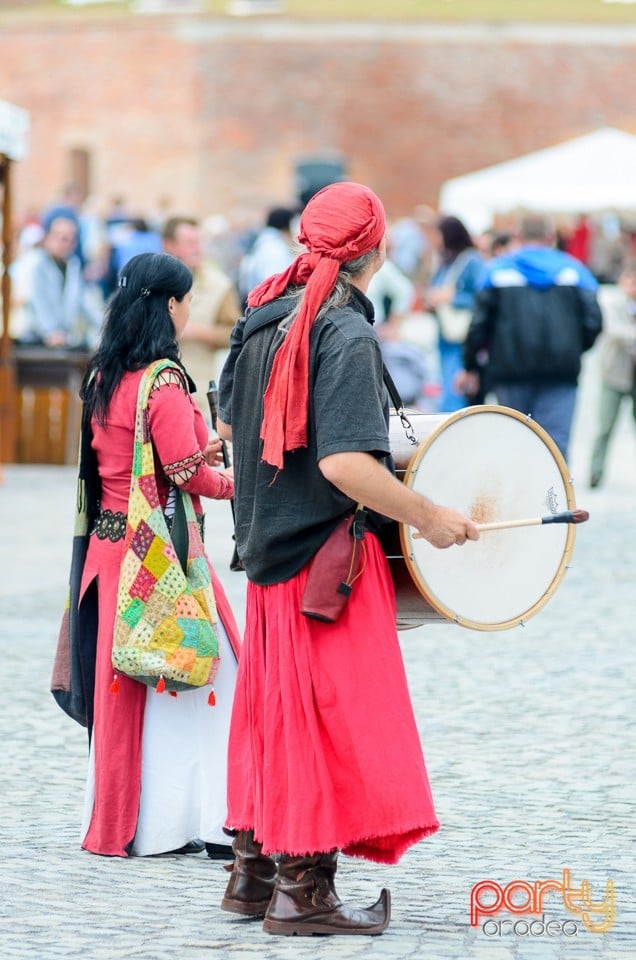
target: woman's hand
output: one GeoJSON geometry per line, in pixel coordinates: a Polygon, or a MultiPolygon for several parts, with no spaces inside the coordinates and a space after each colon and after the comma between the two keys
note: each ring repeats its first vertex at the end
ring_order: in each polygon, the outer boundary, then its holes
{"type": "Polygon", "coordinates": [[[222,447],[222,441],[217,438],[210,438],[203,452],[206,462],[211,466],[215,466],[222,465],[224,461],[222,447]]]}

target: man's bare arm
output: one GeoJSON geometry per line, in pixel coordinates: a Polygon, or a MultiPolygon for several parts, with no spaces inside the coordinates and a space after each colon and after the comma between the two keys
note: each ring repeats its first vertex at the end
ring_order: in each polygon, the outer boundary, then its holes
{"type": "Polygon", "coordinates": [[[354,501],[363,503],[367,507],[390,518],[416,528],[424,538],[434,546],[440,548],[463,544],[467,539],[478,540],[479,534],[474,522],[453,509],[437,505],[408,487],[395,477],[371,455],[363,452],[347,452],[330,455],[319,461],[319,467],[325,478],[354,501]]]}

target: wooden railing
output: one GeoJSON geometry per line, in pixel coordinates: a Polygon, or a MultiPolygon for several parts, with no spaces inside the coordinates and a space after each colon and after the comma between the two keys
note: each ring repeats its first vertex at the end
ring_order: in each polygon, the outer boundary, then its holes
{"type": "Polygon", "coordinates": [[[85,351],[42,347],[16,346],[13,351],[15,375],[15,461],[21,463],[71,464],[77,461],[81,407],[78,392],[91,355],[85,351]]]}

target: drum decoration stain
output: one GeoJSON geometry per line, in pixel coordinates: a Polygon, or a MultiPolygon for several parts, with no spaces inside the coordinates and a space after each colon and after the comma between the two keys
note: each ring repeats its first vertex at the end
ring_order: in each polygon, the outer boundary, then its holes
{"type": "Polygon", "coordinates": [[[496,514],[496,498],[492,496],[480,496],[474,500],[469,511],[469,515],[475,524],[480,524],[494,521],[497,519],[496,514]]]}

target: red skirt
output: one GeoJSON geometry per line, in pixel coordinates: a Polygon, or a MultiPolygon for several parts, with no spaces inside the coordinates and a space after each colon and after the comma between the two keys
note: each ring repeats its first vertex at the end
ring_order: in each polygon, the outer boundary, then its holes
{"type": "Polygon", "coordinates": [[[364,574],[357,580],[344,613],[334,625],[307,619],[299,613],[307,568],[287,582],[264,587],[248,583],[245,641],[240,660],[230,733],[228,780],[228,828],[253,830],[265,853],[282,852],[297,855],[335,850],[382,863],[395,863],[413,843],[439,829],[411,702],[395,625],[395,596],[386,558],[375,536],[366,535],[368,560],[364,574]]]}

